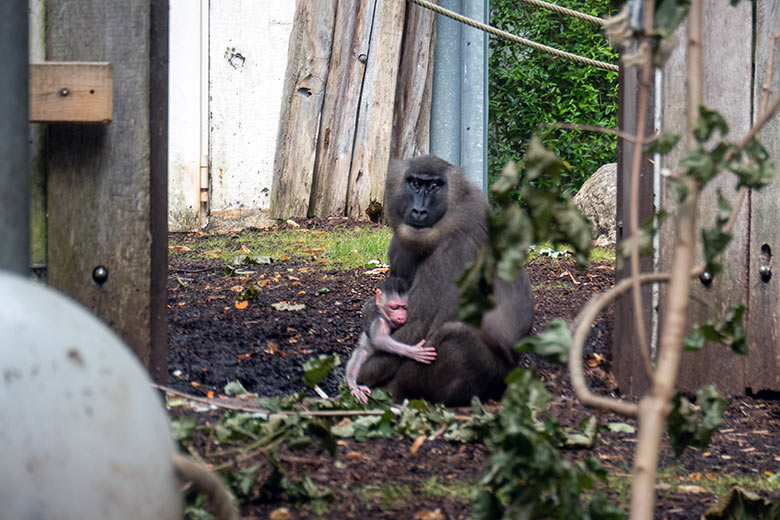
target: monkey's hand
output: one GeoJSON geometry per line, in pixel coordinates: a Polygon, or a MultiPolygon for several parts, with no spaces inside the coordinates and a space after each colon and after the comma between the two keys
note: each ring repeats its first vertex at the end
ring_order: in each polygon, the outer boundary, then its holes
{"type": "Polygon", "coordinates": [[[350,387],[351,393],[359,403],[368,403],[368,397],[371,393],[370,388],[364,385],[356,385],[350,387]]]}
{"type": "Polygon", "coordinates": [[[437,354],[434,347],[424,347],[425,341],[424,339],[414,345],[409,347],[409,352],[408,356],[416,361],[427,364],[429,364],[435,361],[437,354]]]}

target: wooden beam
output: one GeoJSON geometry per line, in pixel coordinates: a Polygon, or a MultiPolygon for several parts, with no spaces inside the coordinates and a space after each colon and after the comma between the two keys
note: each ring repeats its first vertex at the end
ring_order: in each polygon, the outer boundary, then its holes
{"type": "Polygon", "coordinates": [[[112,64],[107,62],[41,62],[30,64],[30,122],[55,123],[61,122],[78,123],[95,123],[108,124],[113,118],[113,71],[112,64]]]}

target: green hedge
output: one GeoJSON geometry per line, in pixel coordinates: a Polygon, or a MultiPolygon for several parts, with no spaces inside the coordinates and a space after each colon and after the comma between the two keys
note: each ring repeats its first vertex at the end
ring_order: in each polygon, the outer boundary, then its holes
{"type": "MultiPolygon", "coordinates": [[[[546,128],[544,123],[559,122],[594,125],[617,128],[617,73],[591,67],[536,51],[504,39],[492,37],[490,41],[489,74],[489,181],[496,179],[507,162],[522,158],[532,134],[541,130],[547,148],[559,155],[567,167],[560,180],[564,191],[576,192],[585,180],[602,164],[615,161],[616,138],[609,134],[546,128]]],[[[611,48],[598,25],[524,4],[516,0],[490,0],[491,24],[514,34],[582,56],[611,63],[617,63],[617,52],[611,48]]],[[[604,17],[610,15],[609,0],[555,0],[556,4],[589,14],[604,17]]]]}

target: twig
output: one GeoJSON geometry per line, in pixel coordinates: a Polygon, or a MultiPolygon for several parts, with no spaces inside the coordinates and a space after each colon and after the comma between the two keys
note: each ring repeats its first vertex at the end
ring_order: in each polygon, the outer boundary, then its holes
{"type": "MultiPolygon", "coordinates": [[[[586,382],[582,362],[583,346],[590,330],[590,326],[601,311],[631,288],[634,281],[632,278],[626,278],[607,291],[593,297],[578,314],[575,323],[569,358],[569,370],[573,389],[579,400],[584,404],[591,407],[613,411],[631,417],[637,417],[638,408],[636,403],[597,395],[591,392],[586,382]]],[[[668,281],[669,277],[668,273],[652,273],[639,275],[637,278],[641,284],[668,281]]]]}
{"type": "Polygon", "coordinates": [[[175,272],[182,273],[192,274],[199,273],[218,269],[214,267],[207,267],[209,268],[191,269],[173,268],[169,268],[168,271],[170,272],[177,273],[175,272]]]}
{"type": "Polygon", "coordinates": [[[545,125],[550,128],[578,130],[610,134],[633,143],[639,142],[636,136],[626,132],[621,131],[617,129],[610,128],[592,125],[587,125],[559,122],[549,123],[545,125]]]}
{"type": "MultiPolygon", "coordinates": [[[[203,398],[182,392],[163,385],[151,384],[153,388],[197,402],[235,411],[241,411],[249,413],[267,414],[269,418],[275,416],[293,416],[297,415],[304,416],[333,417],[345,417],[361,415],[382,415],[387,411],[383,409],[361,410],[283,410],[277,411],[253,407],[236,405],[231,403],[226,403],[221,400],[203,398]]],[[[466,421],[471,419],[470,415],[454,414],[452,419],[460,421],[466,421]]],[[[390,407],[391,411],[396,415],[400,414],[395,407],[390,407]]]]}
{"type": "MultiPolygon", "coordinates": [[[[652,518],[655,500],[654,486],[658,464],[661,438],[670,409],[677,375],[679,368],[689,303],[690,280],[689,273],[692,263],[696,238],[696,215],[700,185],[691,182],[691,189],[679,209],[677,231],[669,285],[666,301],[667,310],[660,336],[656,374],[647,393],[641,400],[639,406],[639,427],[631,490],[631,520],[643,520],[652,518]]],[[[692,0],[688,17],[687,78],[687,104],[688,126],[687,144],[689,150],[696,146],[696,141],[693,133],[702,101],[702,82],[703,72],[702,45],[703,7],[702,0],[692,0]]]]}

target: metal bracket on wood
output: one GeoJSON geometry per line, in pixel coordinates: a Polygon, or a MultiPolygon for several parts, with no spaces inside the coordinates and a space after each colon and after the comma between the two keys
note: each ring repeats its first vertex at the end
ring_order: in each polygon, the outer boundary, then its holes
{"type": "Polygon", "coordinates": [[[49,123],[93,123],[106,124],[111,122],[113,115],[113,73],[112,64],[107,62],[42,62],[30,64],[30,122],[49,123]]]}

